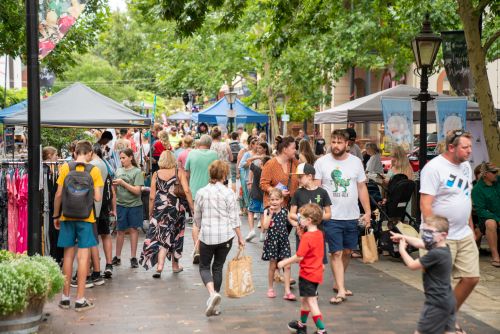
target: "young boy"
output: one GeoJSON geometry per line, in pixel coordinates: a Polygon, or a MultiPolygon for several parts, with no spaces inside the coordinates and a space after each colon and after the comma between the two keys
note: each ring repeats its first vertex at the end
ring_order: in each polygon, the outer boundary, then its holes
{"type": "Polygon", "coordinates": [[[414,237],[410,237],[391,232],[391,239],[396,242],[399,242],[399,252],[406,265],[412,270],[423,269],[423,278],[425,301],[415,334],[425,334],[430,333],[434,334],[451,333],[455,333],[455,313],[456,301],[452,290],[450,281],[452,266],[451,252],[446,243],[449,225],[447,219],[439,216],[431,216],[427,218],[422,226],[422,239],[414,237]],[[419,259],[414,259],[407,253],[406,249],[407,243],[417,248],[424,248],[428,250],[427,254],[419,259]]]}
{"type": "Polygon", "coordinates": [[[318,225],[321,223],[323,215],[322,209],[316,204],[309,203],[303,206],[300,210],[300,214],[299,223],[306,231],[302,236],[298,251],[295,255],[278,263],[278,268],[282,268],[293,263],[300,262],[299,281],[299,291],[301,299],[301,305],[300,320],[291,321],[288,325],[289,330],[294,333],[307,333],[307,328],[306,323],[310,312],[317,327],[316,333],[326,333],[324,322],[317,301],[317,289],[319,284],[322,283],[324,266],[322,260],[324,256],[324,240],[323,233],[318,229],[318,225]]]}

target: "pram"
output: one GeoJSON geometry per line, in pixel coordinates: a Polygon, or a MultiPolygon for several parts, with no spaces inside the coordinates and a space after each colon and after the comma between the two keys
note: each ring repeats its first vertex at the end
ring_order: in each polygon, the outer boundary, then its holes
{"type": "MultiPolygon", "coordinates": [[[[416,186],[414,181],[410,180],[403,174],[397,174],[392,177],[387,187],[387,201],[384,203],[381,196],[378,184],[371,180],[367,184],[373,213],[378,211],[378,217],[375,217],[374,232],[378,245],[379,251],[387,251],[392,257],[400,257],[399,253],[398,246],[392,242],[390,232],[399,233],[411,236],[418,236],[419,227],[417,225],[416,219],[410,216],[406,210],[414,192],[416,186]],[[410,224],[403,223],[406,217],[410,224]]],[[[408,251],[413,253],[416,249],[409,246],[408,251]]]]}

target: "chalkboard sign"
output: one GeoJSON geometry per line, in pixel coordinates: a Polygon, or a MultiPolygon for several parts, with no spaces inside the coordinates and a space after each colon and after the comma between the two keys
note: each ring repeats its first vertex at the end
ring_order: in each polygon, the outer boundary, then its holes
{"type": "Polygon", "coordinates": [[[441,33],[442,39],[443,60],[446,73],[451,86],[458,96],[471,96],[473,93],[474,84],[470,70],[467,50],[467,46],[464,33],[463,31],[449,31],[441,33]]]}

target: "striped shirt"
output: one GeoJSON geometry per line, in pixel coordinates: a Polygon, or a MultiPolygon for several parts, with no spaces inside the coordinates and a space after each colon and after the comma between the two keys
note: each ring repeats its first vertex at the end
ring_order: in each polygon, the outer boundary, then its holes
{"type": "Polygon", "coordinates": [[[198,191],[195,198],[194,209],[194,223],[200,230],[199,240],[208,245],[214,245],[226,242],[235,236],[234,229],[241,225],[235,193],[220,182],[214,184],[210,183],[198,191]]]}

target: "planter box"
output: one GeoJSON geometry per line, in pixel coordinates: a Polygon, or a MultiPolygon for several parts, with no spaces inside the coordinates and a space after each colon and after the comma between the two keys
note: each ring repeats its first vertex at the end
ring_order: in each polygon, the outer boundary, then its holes
{"type": "Polygon", "coordinates": [[[0,316],[0,334],[8,333],[9,334],[34,333],[38,332],[38,328],[40,323],[42,319],[43,309],[45,301],[32,301],[28,306],[24,312],[9,315],[5,316],[0,316]]]}

